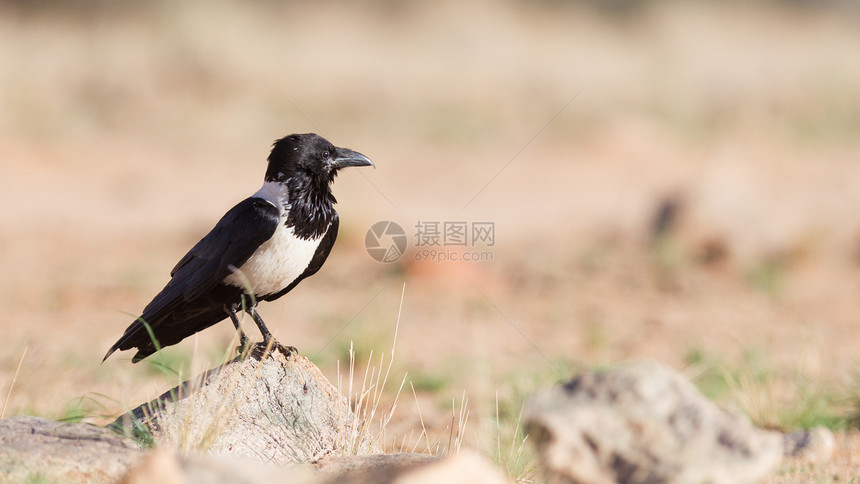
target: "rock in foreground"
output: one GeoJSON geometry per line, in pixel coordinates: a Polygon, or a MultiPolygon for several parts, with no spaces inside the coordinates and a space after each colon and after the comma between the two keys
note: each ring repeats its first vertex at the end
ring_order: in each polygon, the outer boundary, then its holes
{"type": "Polygon", "coordinates": [[[129,466],[134,465],[143,455],[135,443],[119,436],[109,429],[88,424],[58,422],[38,417],[21,416],[0,420],[0,482],[62,482],[113,483],[123,476],[129,466]]]}
{"type": "Polygon", "coordinates": [[[156,445],[178,450],[186,455],[192,451],[243,456],[271,463],[286,464],[310,462],[329,454],[375,453],[372,436],[362,431],[346,399],[322,374],[317,367],[301,356],[276,346],[269,356],[262,357],[263,349],[257,346],[250,356],[232,361],[170,391],[154,401],[143,405],[118,419],[116,424],[126,429],[145,428],[156,445]]]}
{"type": "Polygon", "coordinates": [[[119,435],[112,429],[86,424],[68,424],[35,417],[17,417],[0,420],[0,483],[7,482],[169,484],[248,484],[260,482],[302,484],[366,483],[417,484],[440,482],[479,484],[501,484],[506,481],[488,461],[467,453],[442,459],[424,454],[377,454],[372,437],[363,432],[344,398],[307,359],[278,349],[268,358],[258,352],[245,359],[236,359],[185,384],[119,418],[112,426],[152,441],[158,448],[144,452],[135,441],[119,435]]]}
{"type": "Polygon", "coordinates": [[[610,484],[614,483],[731,484],[755,483],[766,477],[780,462],[783,454],[783,440],[781,434],[757,429],[744,417],[726,412],[702,396],[694,386],[673,370],[652,362],[639,362],[625,365],[609,371],[584,373],[565,384],[535,395],[526,405],[526,428],[538,449],[547,483],[610,484]]]}
{"type": "Polygon", "coordinates": [[[213,458],[212,456],[198,455],[183,459],[162,449],[151,453],[122,480],[120,484],[147,484],[155,482],[162,484],[246,484],[264,483],[315,484],[428,484],[437,483],[460,484],[506,484],[505,480],[494,466],[479,456],[467,452],[444,458],[439,458],[422,454],[396,454],[341,457],[329,457],[318,463],[287,466],[272,466],[234,457],[213,458]]]}

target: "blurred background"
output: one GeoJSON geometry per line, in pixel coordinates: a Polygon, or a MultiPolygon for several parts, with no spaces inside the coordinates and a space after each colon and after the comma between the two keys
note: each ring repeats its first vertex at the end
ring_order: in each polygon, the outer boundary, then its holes
{"type": "MultiPolygon", "coordinates": [[[[100,367],[102,355],[163,285],[173,265],[230,207],[259,188],[272,141],[289,133],[311,131],[372,157],[377,169],[344,171],[334,184],[342,228],[335,250],[320,273],[261,312],[276,336],[316,362],[334,379],[353,345],[358,363],[391,351],[398,317],[395,368],[416,390],[399,401],[397,440],[414,437],[419,401],[426,427],[444,429],[450,424],[452,401],[467,397],[474,416],[468,442],[481,448],[486,428],[518,415],[522,395],[570,376],[575,367],[608,365],[633,358],[653,358],[687,372],[708,395],[744,409],[763,425],[796,425],[807,405],[821,405],[810,418],[844,425],[855,413],[860,313],[860,9],[851,1],[578,1],[175,2],[41,1],[0,2],[0,295],[4,344],[0,348],[0,396],[9,395],[5,415],[27,413],[100,422],[161,393],[178,379],[120,353],[100,367]],[[494,223],[494,242],[481,262],[423,261],[417,231],[427,222],[494,223]],[[394,263],[378,263],[365,250],[366,230],[383,219],[401,225],[409,238],[407,252],[394,263]]],[[[225,322],[166,351],[159,359],[188,377],[191,359],[211,367],[231,348],[232,327],[225,322]]],[[[442,247],[448,255],[471,248],[442,247]]]]}

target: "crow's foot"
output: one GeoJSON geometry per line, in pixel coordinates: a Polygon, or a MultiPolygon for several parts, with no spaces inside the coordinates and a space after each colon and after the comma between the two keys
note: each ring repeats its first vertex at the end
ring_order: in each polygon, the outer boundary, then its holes
{"type": "Polygon", "coordinates": [[[282,353],[285,357],[289,357],[295,354],[298,355],[298,350],[293,346],[284,346],[279,343],[273,338],[269,338],[268,341],[264,340],[263,342],[257,343],[252,346],[250,352],[255,358],[260,359],[270,356],[275,351],[282,353]]]}

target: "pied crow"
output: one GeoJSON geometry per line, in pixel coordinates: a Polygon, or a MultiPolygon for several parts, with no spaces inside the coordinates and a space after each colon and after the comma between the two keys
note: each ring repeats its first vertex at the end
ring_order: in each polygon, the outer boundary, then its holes
{"type": "Polygon", "coordinates": [[[137,362],[156,352],[158,348],[172,345],[229,317],[240,334],[243,347],[247,344],[247,338],[240,328],[237,312],[245,311],[252,317],[263,336],[265,345],[273,338],[256,309],[257,302],[275,300],[290,291],[303,279],[316,273],[329,255],[337,235],[339,220],[330,186],[339,169],[352,166],[374,166],[369,158],[355,151],[336,147],[318,134],[292,134],[274,142],[262,188],[227,212],[209,233],[186,254],[171,271],[171,279],[145,308],[142,315],[127,328],[122,336],[108,351],[103,361],[117,350],[138,349],[132,360],[137,362]]]}

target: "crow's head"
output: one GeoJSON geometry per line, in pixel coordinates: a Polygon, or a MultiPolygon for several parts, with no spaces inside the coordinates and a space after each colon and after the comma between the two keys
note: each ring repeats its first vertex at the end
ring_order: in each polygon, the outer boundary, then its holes
{"type": "Polygon", "coordinates": [[[336,147],[324,138],[315,133],[289,135],[276,141],[268,158],[268,167],[265,177],[265,181],[276,181],[285,182],[292,177],[307,178],[318,183],[331,183],[340,168],[352,166],[374,166],[372,162],[368,157],[352,150],[336,147]]]}

